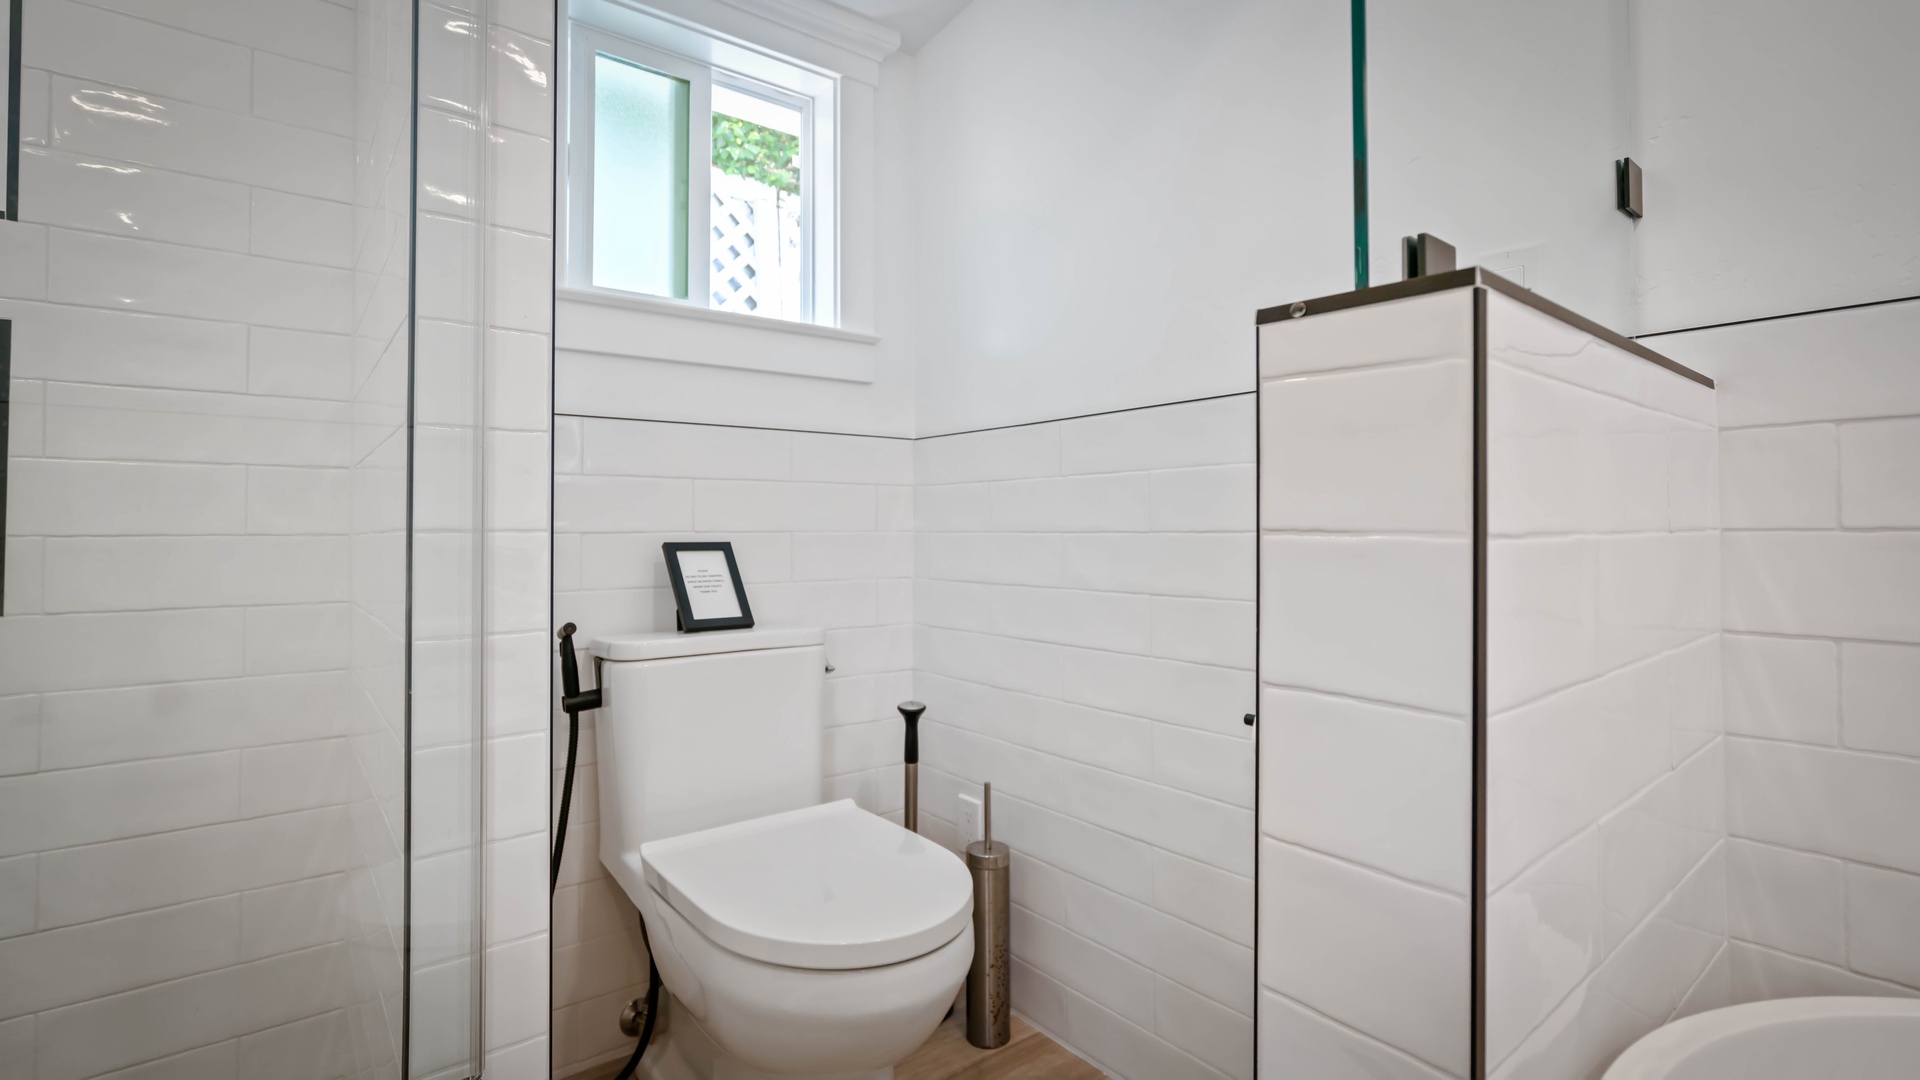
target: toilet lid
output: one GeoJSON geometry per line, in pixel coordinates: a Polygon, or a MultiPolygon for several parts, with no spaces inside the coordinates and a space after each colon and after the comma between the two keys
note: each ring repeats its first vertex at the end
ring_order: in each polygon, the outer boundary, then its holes
{"type": "Polygon", "coordinates": [[[972,880],[958,857],[937,845],[843,800],[644,844],[639,851],[649,886],[706,936],[731,952],[773,964],[810,969],[851,969],[896,963],[927,954],[957,936],[971,918],[972,880]]]}

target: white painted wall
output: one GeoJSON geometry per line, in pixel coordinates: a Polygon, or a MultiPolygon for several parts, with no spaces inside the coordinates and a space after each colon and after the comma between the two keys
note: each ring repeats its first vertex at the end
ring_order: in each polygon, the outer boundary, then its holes
{"type": "Polygon", "coordinates": [[[1920,811],[1920,506],[1920,301],[1656,337],[1652,345],[1715,376],[1720,382],[1727,760],[1728,893],[1730,993],[1734,1002],[1815,994],[1911,995],[1920,992],[1920,955],[1912,929],[1920,923],[1920,848],[1906,824],[1920,811]]]}
{"type": "Polygon", "coordinates": [[[1648,215],[1639,228],[1640,330],[1652,332],[1906,296],[1920,292],[1920,126],[1914,123],[1913,101],[1920,98],[1920,76],[1908,59],[1920,34],[1920,7],[1895,0],[1846,0],[1814,6],[1787,0],[1684,0],[1636,4],[1634,46],[1640,102],[1639,138],[1646,171],[1648,215]]]}
{"type": "Polygon", "coordinates": [[[1613,160],[1630,153],[1634,121],[1629,0],[1475,0],[1471,3],[1435,4],[1412,0],[1375,0],[1367,5],[1372,284],[1401,280],[1401,237],[1429,232],[1455,245],[1461,266],[1482,265],[1616,330],[1633,333],[1634,223],[1615,210],[1613,160]]]}
{"type": "Polygon", "coordinates": [[[1250,390],[1254,383],[1251,314],[1258,306],[1351,288],[1346,5],[1323,0],[1297,4],[1228,0],[1173,4],[1136,0],[1098,4],[1068,0],[975,0],[919,52],[917,81],[918,435],[928,435],[1250,390]]]}

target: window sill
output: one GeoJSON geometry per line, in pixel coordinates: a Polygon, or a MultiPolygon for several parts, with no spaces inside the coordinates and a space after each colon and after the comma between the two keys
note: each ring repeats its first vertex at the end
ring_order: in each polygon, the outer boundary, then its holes
{"type": "Polygon", "coordinates": [[[555,288],[555,299],[609,308],[684,318],[758,331],[811,336],[864,345],[878,344],[881,339],[877,335],[835,327],[705,308],[684,303],[603,289],[561,286],[555,288]]]}
{"type": "Polygon", "coordinates": [[[616,364],[631,361],[674,363],[858,383],[874,382],[881,338],[873,334],[729,312],[719,312],[668,301],[595,289],[555,288],[554,347],[561,353],[582,354],[561,363],[592,366],[612,358],[616,364]]]}

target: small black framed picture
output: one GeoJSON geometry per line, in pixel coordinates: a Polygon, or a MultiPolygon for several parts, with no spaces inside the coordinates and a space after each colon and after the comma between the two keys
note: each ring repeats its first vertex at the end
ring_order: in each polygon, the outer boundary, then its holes
{"type": "Polygon", "coordinates": [[[681,630],[688,632],[722,629],[751,628],[755,623],[730,541],[722,542],[666,542],[662,548],[677,607],[677,621],[681,630]]]}

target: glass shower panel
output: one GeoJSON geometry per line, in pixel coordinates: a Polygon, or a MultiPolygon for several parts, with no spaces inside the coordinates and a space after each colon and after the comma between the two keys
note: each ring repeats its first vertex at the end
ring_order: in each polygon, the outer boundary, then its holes
{"type": "Polygon", "coordinates": [[[1364,147],[1369,173],[1369,283],[1378,285],[1402,279],[1401,238],[1427,232],[1455,246],[1460,266],[1481,266],[1622,333],[1634,333],[1634,221],[1615,209],[1615,160],[1631,155],[1635,122],[1627,0],[1476,0],[1442,5],[1406,0],[1359,0],[1353,10],[1365,29],[1365,64],[1355,66],[1366,96],[1364,147]]]}
{"type": "Polygon", "coordinates": [[[484,407],[484,224],[478,213],[486,194],[487,23],[463,6],[419,6],[420,54],[415,239],[416,279],[411,323],[415,354],[412,423],[412,679],[409,958],[411,988],[407,1078],[453,1080],[480,1074],[481,881],[483,873],[484,661],[484,407]]]}
{"type": "Polygon", "coordinates": [[[15,22],[20,10],[18,5],[9,5],[7,10],[0,10],[0,140],[5,140],[0,145],[0,220],[16,217],[19,113],[16,106],[19,97],[20,63],[13,46],[17,33],[15,22]]]}

